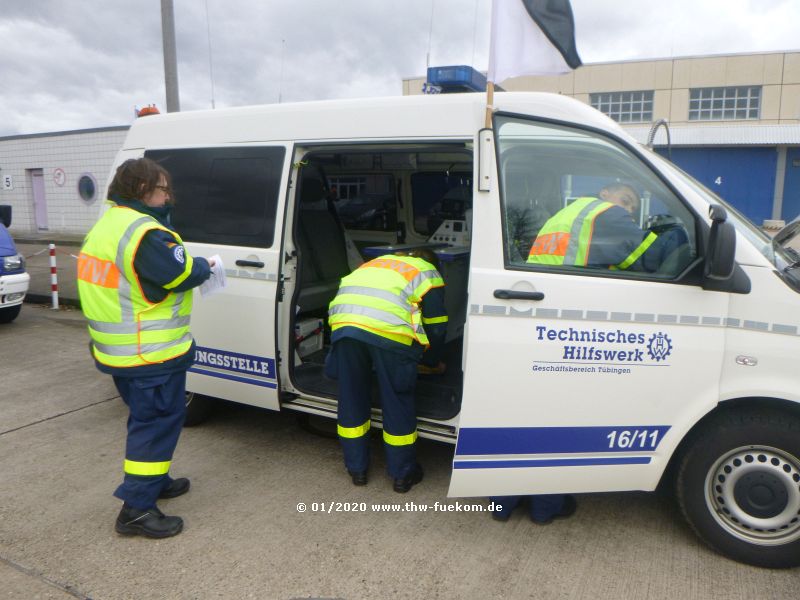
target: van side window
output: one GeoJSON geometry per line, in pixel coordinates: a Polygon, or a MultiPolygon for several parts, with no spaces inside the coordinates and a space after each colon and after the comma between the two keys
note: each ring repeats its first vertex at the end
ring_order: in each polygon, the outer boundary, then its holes
{"type": "Polygon", "coordinates": [[[394,177],[386,172],[375,174],[353,175],[329,177],[329,184],[335,192],[335,207],[342,224],[349,229],[380,231],[395,231],[397,227],[397,207],[394,177]]]}
{"type": "Polygon", "coordinates": [[[185,241],[263,248],[271,247],[274,239],[276,212],[279,198],[280,180],[285,150],[281,147],[249,147],[245,148],[204,148],[149,151],[144,155],[162,164],[172,176],[176,202],[173,212],[173,225],[185,241]]]}
{"type": "Polygon", "coordinates": [[[434,234],[445,218],[464,220],[466,211],[472,208],[472,172],[452,172],[448,170],[434,172],[429,171],[413,173],[411,179],[413,218],[414,229],[418,234],[429,235],[434,234]]]}
{"type": "Polygon", "coordinates": [[[496,128],[503,213],[506,263],[509,268],[585,273],[586,269],[615,276],[623,272],[649,278],[673,279],[682,273],[697,256],[695,217],[670,188],[644,163],[620,143],[591,131],[499,115],[496,128]]]}

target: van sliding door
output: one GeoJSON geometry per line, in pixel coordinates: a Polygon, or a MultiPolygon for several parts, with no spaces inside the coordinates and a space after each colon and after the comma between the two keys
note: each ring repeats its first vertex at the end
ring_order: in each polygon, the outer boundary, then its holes
{"type": "Polygon", "coordinates": [[[149,151],[146,156],[157,161],[171,173],[176,200],[173,215],[173,227],[182,237],[192,255],[207,257],[219,254],[225,266],[227,287],[205,298],[196,293],[191,326],[197,344],[196,361],[187,378],[187,390],[214,397],[279,410],[276,352],[276,301],[279,283],[281,235],[288,178],[281,175],[289,172],[290,148],[282,145],[169,149],[149,151]]]}

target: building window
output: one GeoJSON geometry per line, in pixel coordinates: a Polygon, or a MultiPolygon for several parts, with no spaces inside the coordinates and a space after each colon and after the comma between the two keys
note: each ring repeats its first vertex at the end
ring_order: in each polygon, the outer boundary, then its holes
{"type": "Polygon", "coordinates": [[[761,86],[741,86],[739,87],[730,87],[698,88],[690,90],[689,115],[689,120],[713,121],[718,120],[742,120],[759,119],[761,86]]]}
{"type": "Polygon", "coordinates": [[[615,121],[623,123],[648,122],[652,120],[654,91],[641,91],[598,93],[590,94],[591,106],[604,113],[615,121]]]}
{"type": "Polygon", "coordinates": [[[97,192],[97,186],[95,178],[89,172],[81,175],[78,181],[77,187],[80,198],[87,204],[91,204],[95,201],[97,192]]]}

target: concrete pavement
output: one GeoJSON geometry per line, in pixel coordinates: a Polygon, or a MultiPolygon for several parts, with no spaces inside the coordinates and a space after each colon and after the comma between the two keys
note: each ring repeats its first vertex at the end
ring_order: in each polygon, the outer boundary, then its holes
{"type": "MultiPolygon", "coordinates": [[[[120,503],[110,495],[121,478],[126,412],[110,379],[95,370],[86,350],[87,334],[78,310],[53,311],[29,304],[14,323],[0,328],[0,362],[3,366],[0,421],[0,598],[182,599],[187,598],[508,598],[750,600],[757,598],[796,600],[800,582],[800,570],[770,571],[737,564],[710,551],[697,540],[668,501],[656,495],[640,493],[582,495],[575,517],[544,527],[536,527],[518,510],[507,523],[494,522],[486,513],[404,510],[410,506],[487,505],[486,499],[446,498],[453,447],[422,439],[419,456],[426,469],[425,480],[405,496],[394,493],[384,473],[379,437],[374,441],[374,464],[367,487],[353,487],[344,471],[337,441],[301,430],[292,414],[272,413],[241,406],[227,406],[203,426],[185,430],[174,460],[174,475],[192,477],[192,490],[185,496],[161,503],[163,511],[185,517],[186,531],[174,538],[160,541],[117,536],[112,528],[120,503]],[[398,507],[384,512],[378,505],[398,507]]],[[[332,422],[319,420],[314,424],[332,433],[332,422]]]]}

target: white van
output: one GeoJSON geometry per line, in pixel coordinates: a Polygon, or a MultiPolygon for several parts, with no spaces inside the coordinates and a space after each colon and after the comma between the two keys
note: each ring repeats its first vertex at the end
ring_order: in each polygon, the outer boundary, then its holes
{"type": "MultiPolygon", "coordinates": [[[[775,568],[800,565],[800,336],[798,254],[775,243],[709,191],[667,161],[639,145],[603,114],[571,98],[539,93],[497,93],[491,129],[484,129],[485,96],[468,94],[333,101],[168,114],[136,120],[115,163],[147,155],[172,173],[177,200],[173,223],[194,255],[223,257],[229,283],[222,293],[196,300],[191,327],[198,343],[197,360],[188,377],[190,419],[197,420],[213,397],[276,410],[286,409],[336,418],[337,384],[322,376],[328,346],[327,307],[342,277],[361,261],[399,248],[434,247],[442,263],[450,322],[444,376],[421,376],[417,390],[419,435],[456,445],[449,496],[472,496],[655,489],[661,481],[673,481],[682,510],[697,533],[715,549],[739,561],[775,568]],[[627,182],[641,193],[640,225],[681,240],[654,272],[527,264],[526,258],[537,232],[547,218],[577,197],[592,196],[611,182],[627,182]]],[[[379,428],[382,414],[375,408],[372,421],[379,428]]]]}

